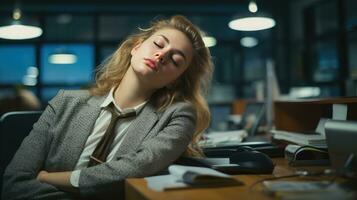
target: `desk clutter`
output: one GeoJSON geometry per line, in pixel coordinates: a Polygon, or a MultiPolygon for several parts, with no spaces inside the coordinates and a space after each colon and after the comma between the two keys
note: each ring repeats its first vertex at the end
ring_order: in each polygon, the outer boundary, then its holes
{"type": "MultiPolygon", "coordinates": [[[[336,171],[323,167],[316,168],[312,167],[305,167],[304,170],[289,166],[284,158],[274,158],[273,160],[277,166],[272,175],[236,175],[222,174],[216,171],[210,174],[211,170],[203,167],[171,166],[170,174],[163,176],[146,177],[145,179],[129,179],[127,182],[126,196],[128,200],[133,199],[209,199],[225,199],[229,200],[242,199],[297,199],[310,200],[322,199],[326,200],[345,199],[356,199],[357,184],[356,180],[342,178],[336,171]],[[209,181],[211,184],[190,184],[196,181],[199,183],[200,178],[207,179],[203,182],[209,181]],[[238,182],[234,184],[220,184],[232,178],[238,182]],[[194,175],[185,177],[183,174],[192,171],[194,175]],[[178,173],[178,175],[173,174],[178,173]]],[[[226,162],[222,160],[219,162],[226,162]]]]}
{"type": "Polygon", "coordinates": [[[268,193],[276,198],[283,199],[295,200],[299,199],[310,200],[322,199],[326,200],[349,199],[354,199],[357,197],[355,191],[348,189],[341,184],[339,184],[329,181],[264,181],[263,183],[265,192],[268,193]]]}
{"type": "MultiPolygon", "coordinates": [[[[207,134],[206,140],[199,143],[207,159],[188,158],[181,160],[175,164],[182,166],[188,175],[173,179],[184,185],[180,188],[191,188],[191,190],[179,190],[164,192],[169,189],[168,183],[161,187],[160,195],[152,190],[159,191],[153,184],[152,179],[161,182],[166,180],[159,177],[147,177],[145,182],[138,180],[129,181],[129,186],[136,189],[135,183],[142,183],[151,189],[141,194],[149,199],[159,199],[155,195],[164,199],[197,199],[196,197],[207,199],[307,199],[357,199],[357,98],[338,98],[334,99],[326,99],[275,101],[274,105],[275,125],[270,140],[247,142],[246,138],[253,136],[244,129],[216,132],[211,131],[212,135],[207,134]],[[237,186],[220,188],[219,179],[229,180],[233,178],[243,184],[237,184],[237,186]],[[214,170],[215,175],[208,175],[206,170],[214,170]],[[197,172],[188,170],[197,167],[197,172]],[[212,184],[203,184],[206,180],[212,184]],[[201,188],[208,185],[212,186],[208,188],[201,188]],[[199,190],[192,189],[200,186],[199,190]],[[221,173],[225,175],[219,177],[221,173]],[[186,178],[191,176],[191,180],[186,178]]],[[[173,176],[172,168],[167,176],[173,176]]]]}
{"type": "Polygon", "coordinates": [[[303,146],[290,144],[286,146],[285,151],[285,157],[289,162],[290,165],[295,166],[306,166],[325,165],[330,165],[329,156],[328,152],[326,148],[318,148],[310,146],[303,146]]]}
{"type": "Polygon", "coordinates": [[[319,148],[327,148],[325,132],[324,128],[325,126],[326,121],[329,119],[321,118],[319,121],[315,130],[305,131],[304,132],[277,130],[271,130],[272,135],[274,140],[285,140],[285,141],[301,145],[306,145],[319,148]]]}
{"type": "Polygon", "coordinates": [[[147,182],[149,188],[156,191],[161,191],[173,189],[179,189],[193,187],[215,187],[232,186],[236,186],[243,185],[243,183],[229,175],[210,168],[204,167],[197,167],[178,165],[170,165],[168,169],[169,173],[168,175],[153,176],[145,178],[147,182]]]}
{"type": "Polygon", "coordinates": [[[235,154],[228,157],[216,158],[200,158],[186,157],[182,157],[175,162],[175,164],[190,166],[205,167],[209,168],[225,173],[234,175],[239,174],[271,174],[273,171],[275,166],[272,160],[265,154],[250,150],[251,151],[246,151],[235,154]]]}

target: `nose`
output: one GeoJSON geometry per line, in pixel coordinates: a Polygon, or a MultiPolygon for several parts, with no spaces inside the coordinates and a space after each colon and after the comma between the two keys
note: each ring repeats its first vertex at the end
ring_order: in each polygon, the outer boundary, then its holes
{"type": "Polygon", "coordinates": [[[158,62],[163,63],[164,61],[165,53],[160,51],[158,52],[156,52],[154,56],[155,60],[158,62]]]}

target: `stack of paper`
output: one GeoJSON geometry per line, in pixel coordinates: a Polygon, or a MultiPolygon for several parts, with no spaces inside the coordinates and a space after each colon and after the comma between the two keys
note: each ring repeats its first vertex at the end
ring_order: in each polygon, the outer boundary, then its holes
{"type": "Polygon", "coordinates": [[[306,134],[297,132],[293,132],[278,130],[271,130],[274,139],[280,140],[284,140],[290,142],[302,145],[307,145],[320,148],[325,148],[327,147],[325,135],[317,133],[311,134],[306,134]]]}
{"type": "Polygon", "coordinates": [[[235,130],[233,131],[221,131],[211,132],[204,135],[204,140],[199,141],[199,146],[200,144],[201,148],[212,147],[220,147],[234,145],[240,144],[245,137],[247,137],[248,133],[244,130],[235,130]]]}
{"type": "Polygon", "coordinates": [[[227,174],[222,173],[213,169],[204,167],[197,167],[178,165],[170,165],[169,170],[170,174],[168,175],[154,176],[145,178],[147,181],[149,189],[150,188],[157,191],[161,191],[169,189],[183,188],[188,187],[198,187],[215,186],[242,185],[242,182],[238,181],[231,176],[227,174]]]}

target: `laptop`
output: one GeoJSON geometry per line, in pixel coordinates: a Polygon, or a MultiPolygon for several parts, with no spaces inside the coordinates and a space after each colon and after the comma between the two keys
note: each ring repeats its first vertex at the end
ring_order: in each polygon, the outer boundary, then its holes
{"type": "Polygon", "coordinates": [[[331,164],[333,168],[342,173],[342,175],[352,178],[357,178],[357,147],[356,143],[357,139],[357,121],[328,120],[325,124],[325,131],[328,149],[331,164]]]}

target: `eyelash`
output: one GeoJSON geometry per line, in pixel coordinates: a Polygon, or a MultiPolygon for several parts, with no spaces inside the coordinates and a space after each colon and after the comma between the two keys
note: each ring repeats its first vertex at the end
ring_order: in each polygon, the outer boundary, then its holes
{"type": "Polygon", "coordinates": [[[157,47],[162,48],[164,48],[158,44],[159,43],[153,42],[157,47]]]}
{"type": "MultiPolygon", "coordinates": [[[[171,60],[175,66],[179,66],[178,65],[171,56],[171,60]]],[[[156,46],[160,48],[164,48],[158,44],[159,43],[153,42],[155,45],[156,46]]]]}

